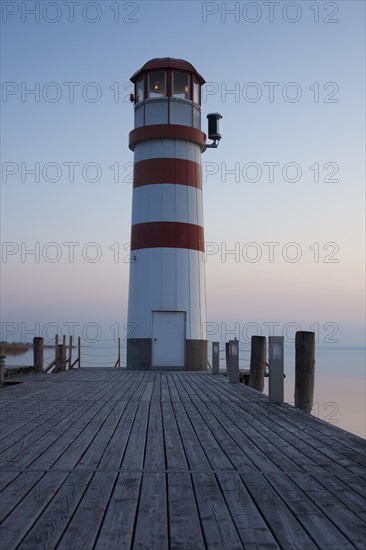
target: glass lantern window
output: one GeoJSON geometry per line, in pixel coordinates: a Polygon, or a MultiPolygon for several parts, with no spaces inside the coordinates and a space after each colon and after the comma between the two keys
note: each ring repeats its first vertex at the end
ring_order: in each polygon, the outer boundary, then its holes
{"type": "Polygon", "coordinates": [[[194,77],[193,90],[193,100],[196,104],[200,104],[200,85],[197,79],[195,78],[194,77]]]}
{"type": "Polygon", "coordinates": [[[165,71],[154,71],[149,74],[149,98],[160,98],[166,96],[166,82],[165,71]]]}
{"type": "Polygon", "coordinates": [[[136,103],[137,103],[144,100],[144,77],[141,77],[137,80],[136,85],[136,103]]]}
{"type": "Polygon", "coordinates": [[[173,73],[173,97],[184,99],[190,99],[190,88],[189,84],[190,76],[189,74],[175,71],[173,73]]]}

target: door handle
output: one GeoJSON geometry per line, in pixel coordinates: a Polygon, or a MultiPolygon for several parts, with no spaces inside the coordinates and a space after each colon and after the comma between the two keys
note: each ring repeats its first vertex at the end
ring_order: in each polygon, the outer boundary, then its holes
{"type": "Polygon", "coordinates": [[[154,338],[154,342],[158,341],[157,340],[157,338],[154,338]]]}

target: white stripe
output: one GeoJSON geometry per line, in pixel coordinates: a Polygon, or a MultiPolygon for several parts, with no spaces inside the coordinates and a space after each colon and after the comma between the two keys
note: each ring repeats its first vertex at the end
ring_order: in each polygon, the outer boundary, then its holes
{"type": "Polygon", "coordinates": [[[204,279],[205,275],[204,253],[200,251],[170,248],[154,248],[134,251],[131,258],[128,316],[128,322],[135,324],[138,330],[135,338],[152,338],[152,311],[186,311],[186,339],[206,339],[206,325],[204,279]]]}
{"type": "Polygon", "coordinates": [[[171,184],[152,184],[138,187],[133,190],[132,213],[132,224],[151,222],[166,221],[188,223],[203,226],[202,191],[191,186],[171,184]]]}
{"type": "Polygon", "coordinates": [[[199,146],[189,141],[172,139],[150,139],[152,140],[147,140],[137,143],[134,150],[134,162],[137,162],[154,158],[175,158],[192,161],[201,164],[201,150],[199,146]]]}

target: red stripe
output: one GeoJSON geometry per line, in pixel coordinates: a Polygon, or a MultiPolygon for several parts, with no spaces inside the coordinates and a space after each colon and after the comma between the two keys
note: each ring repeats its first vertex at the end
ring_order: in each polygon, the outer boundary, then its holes
{"type": "Polygon", "coordinates": [[[131,250],[135,250],[145,248],[183,248],[204,251],[204,234],[203,227],[192,224],[177,222],[149,222],[133,225],[131,229],[131,250]]]}
{"type": "Polygon", "coordinates": [[[192,186],[198,189],[202,189],[201,172],[201,165],[193,161],[173,158],[158,158],[156,159],[150,159],[137,162],[134,166],[134,188],[151,184],[163,184],[167,183],[192,186]]]}
{"type": "Polygon", "coordinates": [[[195,143],[201,147],[202,153],[206,148],[206,136],[202,131],[190,126],[160,124],[162,125],[149,125],[136,128],[129,133],[129,149],[134,150],[135,145],[139,142],[152,139],[178,139],[195,143]]]}

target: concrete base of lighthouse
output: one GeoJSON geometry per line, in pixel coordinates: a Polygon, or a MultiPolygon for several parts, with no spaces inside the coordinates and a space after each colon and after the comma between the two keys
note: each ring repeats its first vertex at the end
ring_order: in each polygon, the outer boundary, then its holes
{"type": "MultiPolygon", "coordinates": [[[[127,339],[127,370],[152,370],[160,368],[158,367],[152,367],[152,339],[127,339]]],[[[197,371],[207,370],[207,348],[208,350],[207,340],[185,340],[185,363],[184,370],[197,371]]],[[[176,367],[169,368],[168,366],[163,368],[167,370],[181,370],[176,367]]]]}
{"type": "Polygon", "coordinates": [[[152,339],[127,339],[127,370],[151,370],[152,356],[152,339]]]}
{"type": "Polygon", "coordinates": [[[186,340],[186,370],[190,370],[197,371],[207,370],[207,353],[208,347],[207,340],[186,340]]]}

